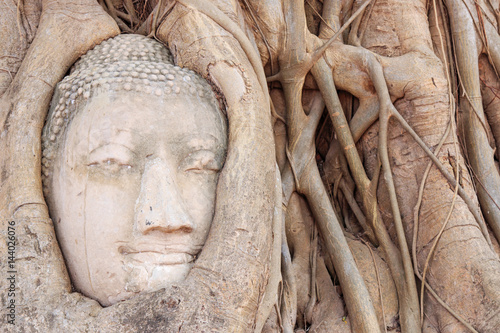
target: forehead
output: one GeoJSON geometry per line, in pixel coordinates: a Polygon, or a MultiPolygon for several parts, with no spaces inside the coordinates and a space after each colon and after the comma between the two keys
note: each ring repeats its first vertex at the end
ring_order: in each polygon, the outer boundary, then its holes
{"type": "Polygon", "coordinates": [[[188,137],[192,140],[198,137],[212,137],[217,144],[225,145],[226,137],[225,121],[220,111],[215,106],[200,98],[181,94],[162,98],[152,95],[141,94],[133,92],[101,93],[91,99],[75,117],[68,131],[68,139],[75,136],[86,141],[90,148],[107,140],[131,141],[135,142],[139,140],[158,140],[175,142],[188,137]]]}

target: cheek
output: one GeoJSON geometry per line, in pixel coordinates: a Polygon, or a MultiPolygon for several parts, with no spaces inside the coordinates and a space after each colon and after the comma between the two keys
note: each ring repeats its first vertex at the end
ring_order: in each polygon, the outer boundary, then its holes
{"type": "Polygon", "coordinates": [[[212,175],[194,174],[196,175],[181,176],[180,186],[183,199],[187,212],[192,218],[197,230],[201,232],[208,232],[214,213],[215,200],[217,180],[217,175],[212,175]]]}
{"type": "Polygon", "coordinates": [[[85,205],[84,198],[82,194],[84,185],[76,179],[71,176],[72,181],[65,182],[66,177],[64,173],[60,174],[55,174],[54,181],[54,185],[51,192],[51,196],[50,200],[52,204],[50,208],[50,213],[53,220],[58,240],[66,260],[74,265],[78,258],[82,256],[85,252],[85,243],[83,242],[84,230],[84,222],[85,218],[84,209],[85,205]]]}
{"type": "Polygon", "coordinates": [[[129,242],[134,236],[134,206],[137,195],[137,190],[130,187],[132,182],[123,182],[121,186],[108,182],[90,178],[87,182],[85,201],[85,228],[86,252],[89,274],[92,278],[91,289],[86,291],[92,295],[104,297],[117,293],[124,287],[126,275],[123,270],[123,257],[119,252],[119,246],[125,242],[129,242]]]}
{"type": "Polygon", "coordinates": [[[116,247],[115,241],[125,241],[131,237],[133,233],[134,217],[134,209],[140,186],[133,176],[126,179],[119,179],[108,181],[103,181],[99,179],[92,179],[92,176],[87,183],[85,206],[87,237],[92,239],[93,242],[102,247],[107,245],[116,247]]]}

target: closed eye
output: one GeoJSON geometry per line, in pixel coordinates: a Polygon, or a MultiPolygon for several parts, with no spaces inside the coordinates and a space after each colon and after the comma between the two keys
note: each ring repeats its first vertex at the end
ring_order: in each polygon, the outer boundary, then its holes
{"type": "Polygon", "coordinates": [[[105,171],[109,172],[114,173],[124,170],[131,169],[133,165],[126,163],[114,158],[106,158],[106,159],[99,161],[94,161],[88,164],[87,166],[94,168],[98,168],[105,171]]]}
{"type": "Polygon", "coordinates": [[[206,173],[215,173],[219,172],[219,169],[215,168],[199,167],[195,167],[193,168],[187,169],[186,172],[192,172],[197,174],[206,173]]]}
{"type": "Polygon", "coordinates": [[[103,171],[107,173],[116,173],[133,168],[132,162],[134,159],[134,153],[128,148],[119,144],[106,144],[99,147],[90,152],[87,166],[93,169],[103,171]]]}
{"type": "Polygon", "coordinates": [[[102,166],[111,165],[118,165],[124,167],[130,167],[132,166],[126,163],[118,161],[120,160],[118,160],[113,158],[109,158],[99,162],[97,161],[87,164],[87,166],[93,166],[104,165],[102,166]]]}
{"type": "Polygon", "coordinates": [[[180,165],[180,169],[188,173],[201,174],[214,174],[219,172],[221,168],[221,163],[217,159],[214,153],[208,150],[199,150],[190,154],[182,161],[180,165]]]}

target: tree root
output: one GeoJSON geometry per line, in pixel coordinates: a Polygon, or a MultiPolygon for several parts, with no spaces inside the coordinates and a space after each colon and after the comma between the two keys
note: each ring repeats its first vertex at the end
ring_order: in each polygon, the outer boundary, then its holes
{"type": "MultiPolygon", "coordinates": [[[[455,179],[444,167],[435,155],[426,145],[421,139],[414,131],[396,109],[394,109],[390,112],[392,112],[393,116],[397,119],[402,126],[413,138],[419,145],[426,154],[430,157],[432,161],[440,171],[450,184],[453,187],[457,186],[455,179]]],[[[492,249],[492,245],[486,225],[483,220],[480,213],[475,204],[462,187],[458,183],[458,193],[467,205],[469,209],[474,216],[486,240],[492,249]]]]}
{"type": "MultiPolygon", "coordinates": [[[[416,286],[413,281],[414,288],[407,284],[409,279],[413,278],[413,269],[411,265],[411,260],[408,253],[406,261],[410,260],[406,265],[406,269],[404,269],[404,277],[400,277],[404,266],[397,249],[393,245],[389,238],[378,213],[376,198],[371,192],[370,181],[369,181],[356,149],[344,115],[339,103],[330,69],[321,58],[312,68],[312,73],[315,78],[321,92],[324,97],[336,133],[352,172],[353,178],[362,197],[370,221],[380,243],[388,258],[390,268],[397,286],[401,309],[400,312],[402,329],[419,330],[418,319],[418,303],[418,298],[416,294],[416,286]]],[[[386,88],[382,75],[381,80],[386,88]]],[[[397,238],[404,237],[404,233],[397,238]]]]}
{"type": "MultiPolygon", "coordinates": [[[[431,160],[426,167],[419,189],[419,193],[418,196],[417,203],[414,208],[414,221],[412,243],[412,256],[413,260],[414,270],[418,271],[417,252],[417,242],[419,227],[419,213],[423,197],[423,193],[427,178],[433,163],[431,160]]],[[[435,150],[435,154],[439,154],[441,148],[444,143],[450,132],[451,126],[451,122],[447,127],[442,137],[435,150]]],[[[421,325],[423,322],[423,305],[424,301],[422,297],[420,301],[421,317],[421,325]]]]}
{"type": "Polygon", "coordinates": [[[369,249],[373,262],[375,268],[377,283],[379,293],[381,308],[383,323],[384,328],[384,332],[387,333],[387,326],[385,318],[385,314],[383,300],[382,290],[379,271],[378,268],[374,254],[370,246],[364,239],[360,238],[359,238],[365,245],[369,249]]]}
{"type": "Polygon", "coordinates": [[[310,266],[311,274],[310,285],[309,290],[310,298],[308,302],[304,313],[305,317],[305,323],[312,323],[313,310],[317,300],[316,278],[317,262],[318,241],[317,228],[313,225],[313,230],[311,234],[311,242],[312,244],[310,254],[310,266]]]}
{"type": "Polygon", "coordinates": [[[186,6],[197,10],[206,15],[228,32],[238,41],[242,49],[243,49],[255,72],[259,81],[260,85],[266,99],[266,105],[270,106],[270,99],[267,87],[267,82],[260,56],[256,51],[246,35],[237,24],[233,21],[217,7],[209,1],[191,0],[176,0],[186,6]]]}
{"type": "MultiPolygon", "coordinates": [[[[369,295],[363,280],[358,271],[337,220],[320,177],[315,161],[314,134],[320,116],[311,113],[306,117],[301,105],[301,93],[304,80],[309,68],[303,66],[302,60],[306,59],[305,23],[304,2],[294,1],[289,8],[285,8],[285,12],[290,13],[289,22],[294,29],[288,32],[288,45],[294,46],[285,52],[286,58],[279,59],[281,70],[277,77],[281,82],[284,90],[287,110],[287,118],[290,155],[291,154],[290,167],[299,183],[295,184],[307,198],[317,222],[326,242],[327,249],[334,261],[338,276],[343,288],[347,306],[352,317],[354,328],[361,332],[379,332],[379,327],[369,295]]],[[[286,179],[285,174],[282,179],[286,179]]]]}
{"type": "Polygon", "coordinates": [[[270,276],[256,315],[254,333],[260,333],[264,325],[277,301],[277,295],[279,291],[279,285],[282,281],[280,267],[282,248],[282,244],[286,242],[286,236],[283,241],[284,234],[282,229],[284,228],[284,219],[282,214],[285,213],[282,208],[282,199],[281,178],[278,166],[276,164],[276,180],[274,198],[275,204],[274,208],[273,227],[273,246],[270,263],[270,276]]]}
{"type": "Polygon", "coordinates": [[[478,64],[478,52],[476,44],[477,40],[473,17],[465,3],[461,1],[447,0],[446,4],[450,17],[451,30],[456,48],[457,68],[461,74],[461,83],[464,91],[467,95],[464,101],[464,132],[468,158],[477,180],[484,186],[477,186],[478,198],[485,217],[492,229],[496,238],[500,240],[500,176],[494,164],[493,153],[489,143],[487,131],[483,128],[486,121],[481,98],[478,64]]]}

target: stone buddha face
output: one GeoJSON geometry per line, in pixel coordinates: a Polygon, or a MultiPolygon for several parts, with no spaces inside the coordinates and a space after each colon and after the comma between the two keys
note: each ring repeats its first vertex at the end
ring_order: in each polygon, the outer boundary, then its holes
{"type": "MultiPolygon", "coordinates": [[[[223,165],[227,145],[225,120],[213,99],[201,98],[197,91],[189,93],[173,76],[190,81],[179,68],[179,75],[170,74],[173,84],[160,83],[147,88],[134,89],[132,80],[127,87],[126,77],[118,76],[124,79],[123,89],[112,89],[113,83],[103,83],[103,88],[86,95],[84,89],[79,93],[86,96],[69,118],[62,134],[56,133],[57,148],[48,153],[50,160],[45,182],[46,196],[59,240],[73,283],[77,290],[107,306],[144,291],[153,291],[184,279],[205,242],[213,218],[218,175],[223,165]]],[[[57,119],[44,132],[48,147],[53,138],[57,123],[57,119]]],[[[68,108],[73,104],[62,101],[68,108]]]]}

